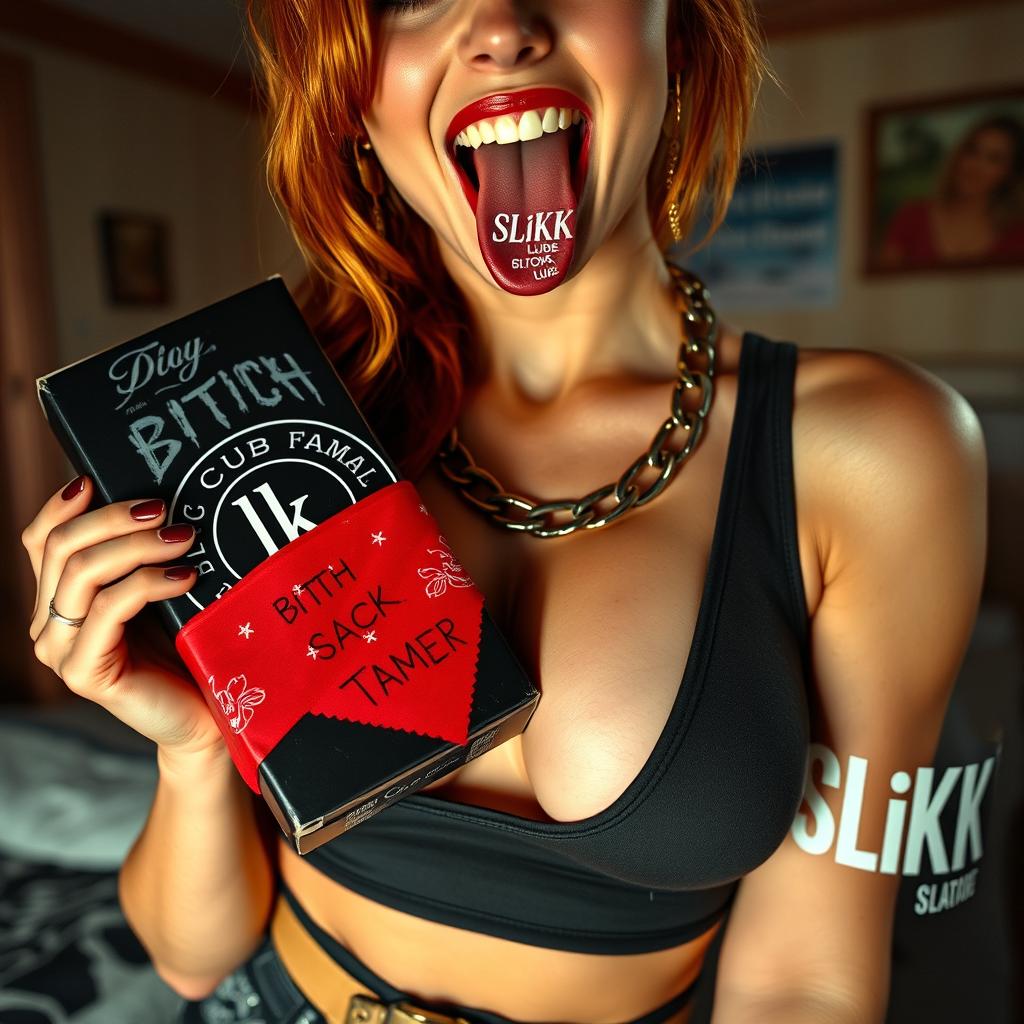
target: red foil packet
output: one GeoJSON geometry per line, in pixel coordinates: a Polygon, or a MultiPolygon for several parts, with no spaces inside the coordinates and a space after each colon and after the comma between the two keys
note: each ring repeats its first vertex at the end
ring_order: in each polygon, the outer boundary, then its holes
{"type": "Polygon", "coordinates": [[[483,599],[410,482],[398,480],[334,514],[262,561],[178,631],[175,646],[201,689],[221,729],[234,762],[250,789],[262,795],[298,853],[306,853],[437,778],[525,729],[539,698],[485,609],[483,599]]]}
{"type": "Polygon", "coordinates": [[[176,647],[203,690],[238,768],[250,788],[260,793],[258,766],[305,714],[310,714],[420,735],[463,747],[467,742],[479,647],[483,597],[451,551],[438,526],[408,481],[390,485],[331,517],[278,551],[185,625],[177,635],[176,647]]]}

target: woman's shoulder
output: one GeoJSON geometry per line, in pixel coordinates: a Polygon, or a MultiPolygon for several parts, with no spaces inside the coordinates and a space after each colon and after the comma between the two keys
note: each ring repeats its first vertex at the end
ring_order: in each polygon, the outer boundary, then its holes
{"type": "Polygon", "coordinates": [[[954,445],[978,439],[978,419],[967,399],[948,382],[901,354],[854,348],[816,348],[800,345],[798,351],[794,401],[794,419],[799,415],[824,444],[833,449],[837,443],[848,448],[874,440],[888,449],[927,440],[954,445]]]}
{"type": "Polygon", "coordinates": [[[866,490],[897,482],[905,491],[918,479],[923,487],[942,486],[942,481],[985,466],[984,444],[978,416],[966,398],[946,381],[904,355],[865,348],[817,347],[797,342],[793,397],[792,429],[795,472],[806,481],[804,492],[809,513],[843,504],[852,483],[857,482],[866,490]]]}
{"type": "Polygon", "coordinates": [[[899,533],[907,542],[938,515],[964,523],[984,517],[986,459],[983,435],[977,414],[964,396],[947,382],[904,356],[865,349],[800,347],[794,388],[793,435],[795,472],[822,559],[824,576],[835,575],[841,564],[856,557],[868,535],[899,533]]]}

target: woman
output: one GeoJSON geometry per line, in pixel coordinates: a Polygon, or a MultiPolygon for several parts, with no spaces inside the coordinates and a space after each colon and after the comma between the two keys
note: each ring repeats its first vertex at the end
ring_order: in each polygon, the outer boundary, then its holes
{"type": "Polygon", "coordinates": [[[971,261],[1008,261],[1024,259],[1024,126],[1012,116],[994,116],[977,121],[952,150],[940,174],[935,196],[904,203],[890,219],[879,253],[880,263],[889,268],[933,266],[940,263],[971,261]]]}
{"type": "MultiPolygon", "coordinates": [[[[543,695],[528,729],[302,859],[273,837],[233,768],[201,698],[181,670],[125,626],[148,602],[187,592],[193,575],[150,565],[184,556],[191,539],[154,530],[166,514],[160,502],[117,503],[86,513],[92,482],[82,477],[50,500],[24,532],[41,600],[31,626],[37,652],[66,682],[157,742],[161,779],[149,819],[121,872],[122,906],[163,978],[190,1001],[185,1020],[689,1021],[693,983],[728,909],[715,992],[714,1022],[881,1022],[887,999],[890,920],[898,876],[846,857],[849,835],[808,854],[788,832],[801,797],[809,739],[870,764],[852,845],[880,850],[890,795],[931,756],[978,602],[984,551],[985,455],[976,417],[958,393],[906,362],[859,350],[801,349],[718,326],[663,263],[663,247],[688,229],[710,170],[719,218],[729,197],[760,63],[752,13],[745,0],[549,0],[445,0],[377,6],[274,0],[257,17],[269,86],[271,179],[317,274],[307,311],[370,418],[415,483],[543,695]],[[651,451],[644,474],[573,514],[494,498],[495,516],[465,498],[461,452],[532,501],[588,494],[651,451]],[[680,307],[689,347],[705,361],[708,403],[687,394],[690,454],[658,457],[651,440],[679,381],[680,307]],[[453,423],[465,448],[433,459],[453,423]],[[424,1010],[419,1019],[382,1006],[402,996],[424,1010]],[[629,504],[605,529],[586,528],[629,504]]],[[[658,432],[684,452],[687,429],[658,432]]]]}

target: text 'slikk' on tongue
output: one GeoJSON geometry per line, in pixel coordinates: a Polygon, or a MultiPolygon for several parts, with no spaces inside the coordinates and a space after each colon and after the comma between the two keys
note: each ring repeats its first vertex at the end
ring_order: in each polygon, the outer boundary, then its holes
{"type": "Polygon", "coordinates": [[[475,211],[478,241],[483,259],[496,283],[510,294],[535,295],[550,291],[564,280],[572,262],[576,230],[579,147],[582,124],[545,134],[535,139],[504,144],[493,142],[463,152],[462,160],[471,159],[476,182],[467,174],[465,161],[462,165],[469,184],[468,199],[475,185],[475,211]]]}

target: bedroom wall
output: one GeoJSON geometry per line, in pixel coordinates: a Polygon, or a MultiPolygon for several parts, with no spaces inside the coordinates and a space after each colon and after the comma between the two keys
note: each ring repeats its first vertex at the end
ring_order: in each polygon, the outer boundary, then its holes
{"type": "Polygon", "coordinates": [[[257,117],[239,104],[217,99],[0,32],[0,48],[27,57],[32,64],[59,354],[62,364],[142,332],[279,271],[293,276],[297,266],[290,243],[268,199],[260,165],[262,144],[257,117]],[[101,272],[97,211],[104,208],[135,210],[164,216],[169,223],[172,299],[166,307],[113,307],[106,300],[101,272]]]}
{"type": "Polygon", "coordinates": [[[0,217],[3,263],[0,276],[0,388],[5,396],[0,434],[0,490],[7,495],[0,521],[0,543],[15,556],[0,565],[0,591],[4,594],[0,652],[0,701],[61,699],[66,691],[58,677],[34,658],[25,634],[35,596],[35,581],[18,535],[53,491],[75,473],[50,434],[35,398],[35,377],[144,332],[279,271],[293,285],[301,273],[300,260],[266,190],[261,164],[262,140],[258,119],[237,90],[200,90],[186,76],[161,78],[68,50],[66,35],[56,46],[12,31],[0,31],[0,61],[20,87],[0,97],[7,133],[0,140],[0,182],[30,182],[20,198],[2,197],[18,217],[0,217]],[[151,306],[114,306],[108,301],[102,270],[98,213],[104,209],[138,212],[162,217],[169,226],[170,302],[151,306]]]}
{"type": "Polygon", "coordinates": [[[833,139],[839,143],[839,297],[835,308],[781,311],[765,310],[721,311],[730,323],[818,347],[866,347],[926,358],[992,353],[1017,355],[1005,368],[1016,380],[979,379],[978,387],[1024,393],[1024,376],[1019,359],[1024,350],[1024,321],[1019,314],[1024,268],[904,275],[868,280],[861,271],[865,223],[865,109],[873,104],[1024,82],[1020,43],[1024,36],[1024,4],[982,5],[955,11],[770,40],[769,57],[786,93],[768,81],[764,82],[750,139],[751,148],[833,139]]]}

